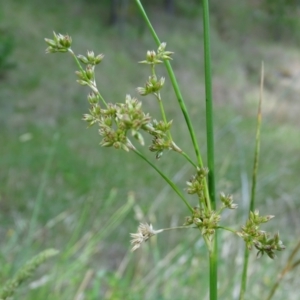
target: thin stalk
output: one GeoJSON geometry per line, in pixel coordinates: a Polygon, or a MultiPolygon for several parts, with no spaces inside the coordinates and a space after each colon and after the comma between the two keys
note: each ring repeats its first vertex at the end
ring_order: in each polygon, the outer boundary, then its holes
{"type": "Polygon", "coordinates": [[[297,260],[297,261],[293,263],[293,259],[300,249],[300,239],[292,252],[289,257],[286,264],[280,273],[269,294],[266,300],[271,300],[280,284],[286,274],[294,269],[300,264],[300,260],[297,260]]]}
{"type": "MultiPolygon", "coordinates": [[[[162,117],[165,124],[166,126],[168,122],[167,121],[166,113],[165,112],[163,102],[161,98],[160,93],[156,93],[154,94],[157,99],[157,100],[159,104],[162,117]]],[[[172,134],[171,136],[171,132],[172,131],[168,130],[168,133],[167,133],[170,140],[173,141],[172,134]]]]}
{"type": "Polygon", "coordinates": [[[218,278],[217,275],[218,262],[217,261],[218,257],[216,254],[217,252],[215,251],[217,242],[216,238],[216,234],[215,232],[215,237],[212,243],[213,243],[212,247],[212,251],[209,252],[209,262],[210,280],[209,284],[210,292],[210,300],[218,300],[217,283],[218,278]]]}
{"type": "Polygon", "coordinates": [[[187,153],[183,152],[179,153],[186,158],[188,162],[196,168],[197,166],[191,159],[188,155],[187,153]]]}
{"type": "Polygon", "coordinates": [[[208,177],[208,181],[209,193],[212,206],[212,210],[216,208],[215,197],[215,187],[214,164],[214,139],[213,116],[213,107],[212,86],[211,63],[210,36],[209,13],[209,7],[208,0],[203,0],[203,15],[204,37],[204,48],[205,70],[205,82],[206,104],[206,120],[207,142],[207,156],[209,172],[208,177]]]}
{"type": "Polygon", "coordinates": [[[189,229],[193,228],[198,229],[197,227],[180,226],[178,226],[176,227],[165,228],[158,230],[161,232],[172,230],[177,229],[189,229]]]}
{"type": "Polygon", "coordinates": [[[231,232],[235,234],[237,233],[237,231],[228,227],[222,226],[218,226],[215,228],[220,229],[221,229],[231,232]]]}
{"type": "MultiPolygon", "coordinates": [[[[190,134],[195,152],[197,159],[198,165],[203,168],[203,164],[201,155],[194,130],[187,110],[180,90],[174,73],[171,65],[169,61],[164,61],[165,65],[169,75],[173,88],[177,98],[178,102],[183,114],[190,134]]],[[[139,0],[135,0],[136,3],[149,29],[155,41],[158,46],[162,44],[158,37],[145,11],[140,1],[139,0]]]]}
{"type": "MultiPolygon", "coordinates": [[[[193,127],[186,107],[179,87],[177,81],[175,74],[169,61],[164,61],[170,79],[176,96],[180,107],[186,122],[191,138],[193,146],[196,156],[199,167],[203,167],[203,163],[202,158],[193,127]]],[[[158,46],[162,43],[161,42],[158,37],[145,11],[140,1],[139,0],[135,0],[136,3],[154,39],[158,46]]],[[[206,205],[208,210],[212,209],[211,208],[207,183],[205,178],[204,185],[204,190],[206,201],[206,205]]],[[[201,203],[199,202],[199,203],[201,207],[201,203]]]]}
{"type": "Polygon", "coordinates": [[[79,287],[73,300],[79,300],[83,298],[84,292],[87,288],[94,275],[94,271],[92,269],[88,269],[88,271],[86,272],[84,277],[79,287]]]}
{"type": "Polygon", "coordinates": [[[68,52],[72,55],[75,60],[76,63],[79,69],[83,72],[85,72],[85,71],[82,67],[77,57],[71,48],[68,48],[68,52]]]}
{"type": "MultiPolygon", "coordinates": [[[[207,79],[207,86],[210,91],[207,98],[209,109],[208,109],[210,116],[208,117],[209,127],[209,141],[210,163],[209,167],[210,171],[209,175],[210,181],[210,186],[214,187],[210,192],[206,180],[204,190],[206,201],[206,208],[210,210],[211,208],[211,203],[210,196],[213,195],[213,207],[215,207],[215,202],[214,197],[215,193],[214,184],[214,167],[213,144],[212,110],[211,83],[211,79],[207,79]]],[[[164,62],[174,89],[178,102],[183,114],[191,137],[197,160],[199,166],[203,168],[203,163],[196,137],[191,121],[184,102],[173,70],[169,61],[164,62]]],[[[210,274],[210,300],[217,300],[217,244],[216,233],[215,238],[212,244],[214,250],[209,246],[210,274]]],[[[203,2],[205,7],[206,7],[204,15],[205,18],[206,36],[205,50],[208,51],[206,58],[209,62],[206,66],[206,79],[208,75],[211,78],[210,72],[210,54],[209,31],[208,4],[207,0],[203,2]]],[[[153,37],[159,47],[161,43],[140,1],[139,0],[135,0],[138,7],[147,25],[151,32],[153,37]]],[[[190,209],[190,204],[186,204],[190,209]]],[[[183,200],[185,202],[184,197],[183,200]]]]}
{"type": "MultiPolygon", "coordinates": [[[[254,161],[253,166],[252,180],[251,197],[249,208],[249,213],[255,209],[256,191],[256,187],[258,168],[259,163],[260,143],[260,138],[261,124],[262,116],[261,109],[263,97],[264,75],[264,65],[262,61],[261,69],[261,73],[260,92],[258,108],[257,119],[257,123],[255,143],[254,161]]],[[[249,251],[247,247],[245,247],[244,256],[244,262],[241,283],[241,288],[240,293],[239,300],[243,300],[246,291],[247,285],[247,276],[249,256],[249,251]]]]}
{"type": "MultiPolygon", "coordinates": [[[[204,50],[205,72],[205,82],[206,104],[206,122],[207,144],[207,157],[209,173],[208,174],[208,188],[211,206],[213,210],[216,210],[215,189],[214,145],[213,111],[212,86],[211,63],[210,35],[209,12],[209,0],[203,0],[203,18],[204,40],[204,50]]],[[[210,271],[210,300],[216,300],[218,297],[217,292],[218,270],[218,264],[217,266],[218,258],[217,231],[216,230],[213,242],[213,250],[209,253],[210,271]]]]}
{"type": "Polygon", "coordinates": [[[133,149],[133,151],[145,161],[154,169],[158,172],[161,176],[171,187],[183,201],[191,212],[193,212],[193,208],[192,207],[187,201],[184,196],[179,189],[174,183],[172,180],[171,180],[160,170],[150,161],[141,153],[136,149],[133,149]]]}
{"type": "Polygon", "coordinates": [[[36,197],[32,215],[30,220],[27,238],[26,242],[27,250],[32,241],[37,221],[42,205],[42,203],[44,199],[44,194],[50,170],[59,138],[59,134],[55,133],[52,140],[52,144],[50,148],[49,149],[45,164],[45,166],[43,172],[41,176],[41,183],[38,189],[37,195],[36,197]]]}
{"type": "MultiPolygon", "coordinates": [[[[99,98],[107,108],[107,104],[105,100],[100,93],[96,85],[96,83],[95,78],[92,82],[92,85],[94,86],[89,85],[94,92],[96,92],[99,98]]],[[[68,51],[73,57],[77,65],[81,71],[81,72],[85,72],[85,71],[82,67],[76,55],[70,47],[68,50],[68,51]]]]}

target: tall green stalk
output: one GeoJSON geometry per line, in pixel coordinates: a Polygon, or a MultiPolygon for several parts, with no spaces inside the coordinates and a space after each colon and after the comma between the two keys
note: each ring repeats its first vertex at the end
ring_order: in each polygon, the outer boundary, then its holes
{"type": "MultiPolygon", "coordinates": [[[[255,144],[254,162],[253,167],[252,179],[251,198],[249,208],[249,216],[251,211],[253,212],[255,208],[256,185],[259,161],[260,145],[260,139],[261,123],[262,117],[261,108],[263,95],[264,75],[264,66],[262,62],[261,70],[261,74],[260,93],[258,109],[257,118],[257,124],[255,144]]],[[[244,262],[241,283],[241,287],[239,299],[243,300],[246,291],[247,285],[247,277],[248,267],[249,255],[249,251],[247,247],[245,247],[244,258],[244,262]]]]}
{"type": "MultiPolygon", "coordinates": [[[[211,81],[210,47],[209,28],[209,15],[208,0],[205,0],[203,4],[204,6],[203,16],[204,22],[204,41],[205,63],[205,74],[206,96],[206,111],[207,133],[207,142],[208,164],[209,171],[208,178],[208,187],[205,182],[205,192],[207,200],[207,205],[209,209],[215,210],[216,206],[215,199],[215,190],[214,167],[214,146],[213,123],[212,86],[211,81]]],[[[182,112],[189,130],[199,166],[203,168],[203,163],[193,127],[177,82],[176,78],[169,61],[165,61],[165,64],[182,112]]],[[[209,254],[210,266],[210,299],[213,300],[217,299],[217,235],[215,232],[215,237],[209,254]]],[[[135,0],[138,7],[154,39],[159,46],[161,43],[140,1],[139,0],[135,0]]]]}
{"type": "MultiPolygon", "coordinates": [[[[160,42],[139,0],[135,0],[140,11],[156,42],[159,46],[157,51],[147,51],[147,60],[141,62],[152,65],[152,75],[146,83],[146,86],[137,88],[140,95],[154,94],[159,102],[163,121],[150,123],[151,116],[141,110],[141,103],[129,95],[126,96],[125,103],[106,103],[99,92],[96,84],[94,70],[95,66],[101,62],[103,55],[95,56],[93,51],[87,51],[87,57],[80,55],[76,56],[71,49],[72,40],[70,36],[54,33],[54,39],[45,39],[48,46],[46,53],[67,52],[72,54],[79,66],[79,71],[75,72],[80,79],[76,81],[81,85],[90,87],[92,91],[87,97],[91,107],[89,114],[84,114],[83,120],[87,121],[90,126],[98,122],[100,128],[99,132],[103,139],[99,145],[106,147],[112,147],[134,152],[145,161],[164,179],[183,201],[192,214],[186,217],[185,226],[199,229],[208,249],[209,257],[209,290],[210,300],[218,300],[218,248],[217,229],[224,229],[235,233],[243,239],[249,249],[254,246],[258,251],[258,255],[267,254],[270,258],[274,258],[275,250],[280,251],[285,248],[277,233],[270,240],[267,233],[259,229],[259,225],[270,220],[273,216],[259,216],[258,210],[254,212],[255,195],[260,141],[261,109],[263,82],[263,66],[262,70],[261,93],[259,104],[257,123],[256,142],[252,184],[252,194],[249,212],[249,218],[244,226],[238,231],[219,225],[223,209],[234,209],[238,206],[233,202],[232,195],[220,194],[221,207],[216,210],[215,179],[214,152],[213,107],[211,61],[209,11],[209,0],[203,0],[203,35],[205,74],[206,130],[207,138],[207,154],[208,168],[204,168],[194,130],[169,60],[172,52],[165,51],[166,44],[160,42]],[[160,169],[135,148],[128,136],[129,131],[140,144],[144,145],[143,137],[139,131],[145,131],[154,137],[153,142],[149,150],[156,153],[156,158],[160,157],[165,149],[173,149],[187,159],[196,170],[196,174],[187,182],[187,194],[197,194],[199,206],[194,207],[190,205],[181,191],[160,169]],[[164,78],[157,80],[154,68],[155,64],[159,63],[164,59],[166,67],[189,131],[196,156],[195,162],[173,142],[170,130],[171,122],[168,122],[160,95],[158,91],[163,87],[164,78]],[[99,99],[103,102],[105,109],[100,108],[99,99]],[[163,140],[166,132],[168,140],[163,140]],[[85,69],[81,67],[81,63],[86,65],[85,69]]],[[[138,233],[130,233],[133,252],[138,249],[142,243],[163,230],[154,230],[151,224],[141,223],[138,228],[138,233]]],[[[249,254],[246,248],[240,298],[243,299],[246,289],[248,260],[249,254]]],[[[89,254],[94,244],[103,233],[94,236],[84,257],[89,254]]],[[[112,219],[120,219],[120,215],[125,215],[125,210],[119,209],[112,219]]]]}
{"type": "MultiPolygon", "coordinates": [[[[207,156],[209,173],[208,174],[208,187],[211,206],[214,211],[216,208],[215,192],[214,153],[214,140],[213,117],[213,110],[212,87],[211,64],[210,36],[209,11],[209,0],[203,0],[203,18],[204,40],[204,50],[205,72],[205,82],[206,104],[206,120],[207,142],[207,156]]],[[[214,300],[218,298],[217,292],[218,270],[218,264],[217,266],[218,258],[217,231],[215,233],[212,250],[209,254],[210,270],[210,299],[214,300]]]]}
{"type": "MultiPolygon", "coordinates": [[[[198,165],[203,168],[203,164],[201,155],[194,130],[187,110],[179,87],[174,73],[171,65],[169,61],[168,60],[164,61],[169,76],[175,93],[179,104],[183,114],[190,134],[197,159],[198,165]]],[[[139,0],[135,0],[136,3],[153,37],[153,38],[158,46],[162,43],[161,42],[158,37],[145,11],[140,1],[139,0]]]]}

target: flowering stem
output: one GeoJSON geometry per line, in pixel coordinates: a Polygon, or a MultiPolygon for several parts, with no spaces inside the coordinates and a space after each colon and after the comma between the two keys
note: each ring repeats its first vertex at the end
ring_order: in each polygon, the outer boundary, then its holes
{"type": "MultiPolygon", "coordinates": [[[[169,61],[165,60],[164,62],[170,78],[172,85],[178,101],[180,107],[185,119],[191,138],[193,146],[196,156],[199,167],[204,167],[203,163],[202,158],[193,127],[184,101],[174,73],[171,65],[169,61]]],[[[158,37],[145,11],[140,1],[136,0],[135,1],[154,39],[158,46],[162,44],[158,37]]],[[[208,188],[206,178],[204,181],[204,192],[206,200],[206,205],[208,210],[211,210],[211,206],[209,196],[208,188]]]]}
{"type": "Polygon", "coordinates": [[[232,232],[232,233],[236,234],[236,230],[232,229],[228,227],[222,226],[217,226],[217,229],[221,229],[232,232]]]}
{"type": "MultiPolygon", "coordinates": [[[[187,125],[192,141],[193,145],[196,155],[199,167],[203,167],[203,164],[202,159],[194,130],[187,110],[180,90],[174,73],[171,65],[169,61],[165,60],[164,62],[170,78],[175,93],[180,107],[184,116],[187,125]]],[[[148,17],[140,1],[141,0],[135,0],[136,3],[154,39],[158,46],[162,45],[148,17]]]]}
{"type": "Polygon", "coordinates": [[[191,212],[193,212],[193,208],[192,207],[187,201],[179,189],[174,183],[173,181],[172,181],[160,170],[150,161],[141,153],[136,149],[134,147],[133,151],[145,161],[163,177],[163,178],[171,187],[178,195],[186,205],[191,212]]]}
{"type": "Polygon", "coordinates": [[[189,163],[191,163],[191,165],[195,166],[193,167],[198,167],[196,165],[191,159],[185,152],[181,152],[181,156],[182,155],[186,158],[189,163]]]}
{"type": "MultiPolygon", "coordinates": [[[[160,109],[164,123],[165,123],[165,125],[168,123],[167,120],[164,108],[163,103],[161,99],[160,93],[158,92],[159,93],[155,93],[155,95],[159,103],[160,109]]],[[[168,135],[170,140],[173,141],[172,137],[171,132],[172,131],[168,130],[168,135]]]]}
{"type": "Polygon", "coordinates": [[[210,278],[210,298],[211,300],[215,300],[218,299],[217,288],[217,268],[218,264],[217,259],[218,259],[217,255],[214,254],[217,253],[213,250],[217,248],[216,247],[217,242],[216,239],[216,233],[213,241],[211,242],[213,243],[212,247],[212,251],[209,251],[209,260],[210,278]]]}
{"type": "MultiPolygon", "coordinates": [[[[253,212],[255,207],[256,184],[257,178],[259,158],[260,148],[260,140],[261,122],[262,118],[261,109],[263,95],[264,75],[264,66],[262,62],[261,70],[261,74],[260,93],[258,109],[257,118],[256,139],[255,143],[254,160],[253,169],[252,180],[251,199],[249,209],[249,216],[251,211],[253,212]]],[[[239,298],[239,300],[243,300],[247,285],[247,275],[249,256],[249,251],[247,247],[245,247],[244,258],[244,262],[241,283],[241,288],[239,298]]]]}
{"type": "Polygon", "coordinates": [[[75,60],[77,65],[82,72],[84,72],[84,70],[81,65],[77,57],[71,48],[68,48],[68,52],[72,55],[75,60]]]}
{"type": "MultiPolygon", "coordinates": [[[[97,88],[95,80],[93,81],[89,85],[92,89],[98,96],[99,98],[107,108],[107,104],[106,102],[102,96],[97,88]],[[92,83],[93,89],[91,86],[92,83]]],[[[80,71],[85,73],[85,71],[82,67],[77,57],[71,48],[68,48],[68,52],[72,55],[75,60],[78,67],[79,67],[80,71]]]]}
{"type": "Polygon", "coordinates": [[[167,231],[175,229],[189,229],[193,228],[197,229],[197,227],[193,227],[183,226],[176,226],[178,227],[174,227],[159,229],[162,231],[167,231]]]}

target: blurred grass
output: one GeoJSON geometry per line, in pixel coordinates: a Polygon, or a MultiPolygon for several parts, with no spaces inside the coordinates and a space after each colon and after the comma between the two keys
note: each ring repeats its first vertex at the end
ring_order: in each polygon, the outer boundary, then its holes
{"type": "MultiPolygon", "coordinates": [[[[89,270],[93,272],[85,289],[86,299],[184,299],[188,297],[199,297],[199,289],[203,291],[201,299],[207,298],[207,269],[205,253],[202,240],[196,241],[192,232],[178,232],[159,235],[134,255],[129,253],[129,232],[134,232],[139,221],[151,221],[156,228],[181,224],[186,214],[176,196],[145,164],[132,154],[100,148],[98,144],[100,140],[95,129],[86,130],[80,116],[87,110],[86,91],[75,83],[75,65],[68,55],[45,55],[43,37],[50,37],[53,31],[71,34],[75,52],[84,54],[86,49],[104,53],[106,58],[97,70],[97,80],[105,98],[121,102],[127,93],[136,94],[135,87],[141,86],[148,75],[147,69],[136,63],[145,57],[145,50],[156,48],[150,37],[139,33],[139,28],[125,27],[122,37],[117,29],[105,27],[100,19],[98,6],[94,3],[84,4],[80,0],[71,4],[55,1],[41,5],[36,1],[19,2],[1,0],[0,4],[3,9],[1,23],[10,29],[17,43],[12,58],[16,65],[0,83],[0,184],[0,240],[0,282],[4,281],[27,259],[47,247],[57,247],[62,253],[54,264],[43,266],[31,284],[18,291],[16,299],[73,299],[89,270]],[[27,246],[29,224],[38,201],[40,206],[34,226],[32,242],[27,246]],[[49,168],[45,167],[51,148],[54,152],[49,168]],[[134,203],[127,200],[129,191],[135,191],[134,203]],[[120,216],[114,215],[121,209],[120,216]]],[[[292,246],[299,233],[299,146],[299,106],[296,85],[298,76],[291,67],[297,59],[296,48],[256,38],[254,32],[239,45],[240,38],[249,28],[244,23],[243,32],[231,34],[229,39],[223,37],[215,26],[212,33],[216,132],[216,157],[218,190],[233,194],[240,206],[240,213],[223,216],[225,225],[244,222],[249,192],[249,179],[253,159],[256,107],[258,99],[260,61],[264,59],[266,67],[266,87],[263,111],[262,145],[257,197],[261,214],[275,214],[276,218],[269,225],[279,229],[285,244],[292,246]],[[291,85],[282,74],[283,70],[291,74],[291,85]]],[[[162,39],[175,54],[173,63],[202,145],[202,153],[205,148],[203,103],[204,91],[202,74],[201,21],[172,17],[154,11],[151,15],[162,39]]],[[[220,236],[224,245],[220,275],[220,299],[232,299],[237,292],[236,279],[240,273],[242,251],[238,239],[224,233],[220,236]]],[[[253,263],[250,268],[249,299],[260,299],[271,284],[289,250],[273,263],[264,257],[257,261],[252,253],[253,263]]],[[[174,139],[187,153],[193,154],[183,121],[168,81],[163,94],[170,118],[174,119],[174,139]]],[[[170,152],[157,162],[182,187],[191,174],[183,159],[170,152]]],[[[297,299],[298,287],[294,276],[287,279],[274,299],[297,299]]],[[[157,114],[155,101],[146,97],[142,103],[153,115],[157,114]]]]}

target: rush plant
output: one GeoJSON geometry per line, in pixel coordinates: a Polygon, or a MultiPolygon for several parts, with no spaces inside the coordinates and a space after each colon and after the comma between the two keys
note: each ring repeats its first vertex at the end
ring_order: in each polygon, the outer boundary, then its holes
{"type": "Polygon", "coordinates": [[[149,68],[149,78],[142,87],[138,87],[137,91],[141,97],[154,97],[160,110],[160,119],[153,118],[148,111],[144,111],[142,101],[127,94],[116,103],[104,98],[95,78],[95,69],[105,57],[102,53],[97,55],[92,51],[87,51],[86,55],[76,54],[72,47],[72,38],[68,35],[54,33],[53,39],[45,39],[48,46],[46,53],[68,53],[73,57],[77,65],[77,81],[80,85],[89,87],[90,91],[87,97],[89,105],[89,112],[83,115],[83,120],[90,126],[98,126],[102,147],[133,152],[143,160],[159,174],[174,191],[187,209],[187,216],[179,227],[154,230],[153,225],[145,223],[139,225],[137,232],[131,234],[132,251],[136,250],[146,241],[156,234],[173,229],[193,229],[194,233],[202,236],[207,247],[209,260],[210,300],[218,299],[217,287],[218,279],[218,238],[217,234],[219,230],[228,230],[245,241],[245,260],[241,285],[240,299],[243,299],[246,289],[249,250],[257,249],[257,256],[267,255],[271,259],[275,258],[275,253],[285,248],[277,232],[273,235],[262,230],[261,226],[272,219],[272,215],[261,215],[255,207],[255,191],[260,141],[259,137],[261,120],[261,108],[262,92],[260,98],[252,187],[252,194],[248,219],[244,225],[233,224],[236,229],[222,226],[222,211],[237,209],[237,205],[234,201],[232,195],[220,191],[216,198],[215,183],[214,151],[213,106],[211,71],[209,11],[208,0],[203,0],[203,19],[204,37],[203,41],[205,66],[206,110],[207,166],[203,164],[203,160],[192,123],[171,65],[171,61],[174,53],[167,49],[167,44],[160,41],[140,1],[136,0],[136,4],[158,47],[154,50],[148,50],[144,59],[139,62],[149,68]],[[169,103],[164,99],[163,90],[165,78],[159,76],[159,69],[163,63],[166,68],[184,118],[194,151],[194,157],[190,157],[185,150],[186,145],[182,145],[173,139],[172,132],[174,127],[183,126],[168,118],[165,107],[169,103]],[[194,168],[194,173],[187,179],[185,192],[181,190],[164,172],[157,164],[153,164],[150,159],[137,149],[145,144],[145,136],[150,136],[151,143],[148,147],[150,155],[154,155],[157,160],[163,159],[163,155],[169,152],[175,152],[175,155],[181,155],[194,168]],[[189,201],[187,195],[193,195],[193,201],[189,201]]]}

